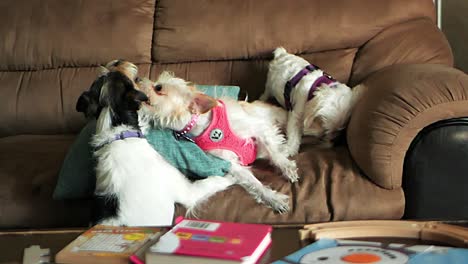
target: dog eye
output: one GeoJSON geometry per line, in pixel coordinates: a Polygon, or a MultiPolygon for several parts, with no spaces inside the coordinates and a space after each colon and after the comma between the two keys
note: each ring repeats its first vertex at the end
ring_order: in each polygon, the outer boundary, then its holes
{"type": "Polygon", "coordinates": [[[154,90],[158,92],[162,90],[162,85],[161,84],[157,84],[154,88],[154,90]]]}
{"type": "Polygon", "coordinates": [[[138,83],[142,81],[143,80],[139,77],[136,77],[135,80],[136,83],[138,83]]]}

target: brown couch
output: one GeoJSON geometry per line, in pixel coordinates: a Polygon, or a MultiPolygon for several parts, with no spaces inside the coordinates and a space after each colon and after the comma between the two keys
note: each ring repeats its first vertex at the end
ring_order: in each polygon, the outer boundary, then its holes
{"type": "Polygon", "coordinates": [[[97,75],[98,66],[118,57],[137,63],[143,76],[154,78],[163,70],[170,70],[179,76],[200,84],[239,85],[253,100],[263,92],[268,62],[275,47],[283,46],[324,69],[339,80],[352,86],[364,82],[370,89],[353,113],[346,136],[347,142],[331,149],[319,150],[305,144],[297,157],[301,178],[300,184],[290,184],[280,177],[262,160],[253,165],[259,179],[291,197],[290,214],[279,215],[256,203],[242,188],[236,187],[216,195],[206,205],[200,217],[220,220],[293,224],[358,219],[400,219],[406,206],[402,183],[405,154],[416,135],[424,128],[437,121],[468,116],[467,96],[468,77],[452,67],[453,61],[451,50],[444,36],[435,25],[435,13],[432,0],[335,0],[331,1],[221,0],[214,1],[164,0],[94,0],[73,1],[51,0],[42,1],[10,0],[0,2],[0,84],[0,228],[23,228],[87,226],[94,215],[92,199],[72,201],[54,201],[52,196],[61,164],[68,149],[85,123],[84,117],[75,111],[75,104],[80,93],[88,88],[97,75]]]}

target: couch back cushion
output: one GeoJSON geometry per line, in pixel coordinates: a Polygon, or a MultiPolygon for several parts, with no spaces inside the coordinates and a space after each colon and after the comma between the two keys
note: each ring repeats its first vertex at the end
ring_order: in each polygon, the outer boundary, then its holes
{"type": "Polygon", "coordinates": [[[278,46],[284,46],[291,52],[298,54],[359,47],[383,29],[394,24],[421,17],[430,17],[434,20],[434,6],[431,0],[361,0],[357,1],[341,0],[328,1],[312,0],[293,0],[289,1],[273,0],[243,0],[239,1],[225,0],[200,0],[196,1],[178,0],[161,0],[157,3],[153,51],[153,59],[159,62],[186,62],[193,61],[268,58],[273,50],[278,46]]]}
{"type": "MultiPolygon", "coordinates": [[[[386,29],[398,24],[404,24],[414,20],[421,19],[428,21],[430,27],[436,30],[434,5],[432,0],[358,0],[354,1],[342,0],[327,1],[311,0],[293,0],[289,1],[271,0],[244,0],[240,1],[222,0],[213,1],[207,0],[192,1],[182,0],[159,0],[156,6],[152,59],[158,64],[152,70],[152,76],[156,76],[163,69],[173,70],[177,75],[195,82],[236,85],[248,93],[250,99],[255,99],[263,92],[269,61],[272,57],[272,51],[279,46],[284,46],[289,52],[298,54],[322,68],[341,82],[348,83],[353,73],[354,62],[359,55],[360,48],[386,29]]],[[[433,49],[425,49],[423,58],[405,53],[398,62],[429,62],[433,57],[433,49]]],[[[358,78],[364,76],[379,68],[373,67],[370,71],[360,70],[358,78]]],[[[388,44],[382,49],[392,49],[395,45],[388,44]]],[[[417,42],[412,42],[414,47],[420,46],[417,42]]],[[[394,53],[405,52],[398,49],[394,53]]],[[[405,32],[412,35],[416,32],[405,32]]],[[[449,46],[443,41],[442,45],[449,46]]]]}
{"type": "MultiPolygon", "coordinates": [[[[0,24],[0,34],[3,38],[0,50],[0,136],[19,134],[47,134],[76,133],[85,123],[84,118],[75,111],[75,104],[80,94],[88,88],[97,75],[97,66],[116,58],[123,58],[139,64],[143,77],[149,73],[155,78],[161,71],[167,69],[186,79],[200,84],[217,85],[236,85],[248,92],[250,100],[257,98],[264,89],[268,62],[275,47],[282,46],[320,66],[340,81],[347,83],[353,72],[353,63],[359,55],[360,47],[390,26],[419,18],[434,21],[433,0],[336,0],[332,1],[304,0],[281,1],[277,0],[214,0],[106,0],[98,1],[88,0],[76,1],[48,0],[44,1],[10,0],[0,2],[0,14],[4,22],[0,24]]],[[[368,73],[363,69],[360,76],[368,73]]]]}
{"type": "Polygon", "coordinates": [[[84,123],[84,119],[75,110],[76,101],[81,92],[88,89],[98,72],[97,66],[116,58],[122,58],[138,63],[150,63],[155,0],[90,0],[72,1],[52,0],[40,1],[18,0],[0,1],[0,16],[3,20],[0,24],[0,34],[2,38],[0,46],[0,118],[0,136],[19,134],[51,134],[76,132],[84,123]]]}
{"type": "Polygon", "coordinates": [[[33,70],[62,67],[90,66],[103,64],[114,58],[124,58],[137,62],[150,62],[150,54],[154,15],[154,0],[88,0],[74,1],[52,0],[41,1],[21,0],[0,1],[0,16],[3,20],[0,24],[0,36],[2,36],[2,45],[0,45],[0,70],[33,70]]]}

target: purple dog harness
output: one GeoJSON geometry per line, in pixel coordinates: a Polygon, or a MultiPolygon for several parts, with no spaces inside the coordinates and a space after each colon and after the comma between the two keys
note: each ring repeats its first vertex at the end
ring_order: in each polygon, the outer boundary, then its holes
{"type": "MultiPolygon", "coordinates": [[[[287,81],[285,85],[284,92],[285,106],[288,111],[292,111],[292,105],[290,99],[290,95],[293,89],[299,82],[304,76],[315,70],[319,70],[319,67],[312,64],[310,64],[300,71],[288,81],[287,81]]],[[[336,82],[332,77],[324,72],[323,75],[318,78],[310,87],[307,100],[312,100],[314,93],[320,85],[325,84],[330,84],[336,82]]]]}

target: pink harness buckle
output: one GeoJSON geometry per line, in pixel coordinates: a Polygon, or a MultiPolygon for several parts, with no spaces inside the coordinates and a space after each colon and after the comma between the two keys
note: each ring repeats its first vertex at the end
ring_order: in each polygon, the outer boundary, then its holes
{"type": "Polygon", "coordinates": [[[224,149],[232,151],[238,156],[241,164],[245,166],[251,164],[256,160],[257,152],[256,145],[253,138],[243,139],[237,136],[232,130],[229,123],[224,102],[220,100],[218,100],[220,104],[212,109],[212,121],[206,130],[200,135],[192,139],[198,146],[205,151],[215,149],[224,149]]]}

